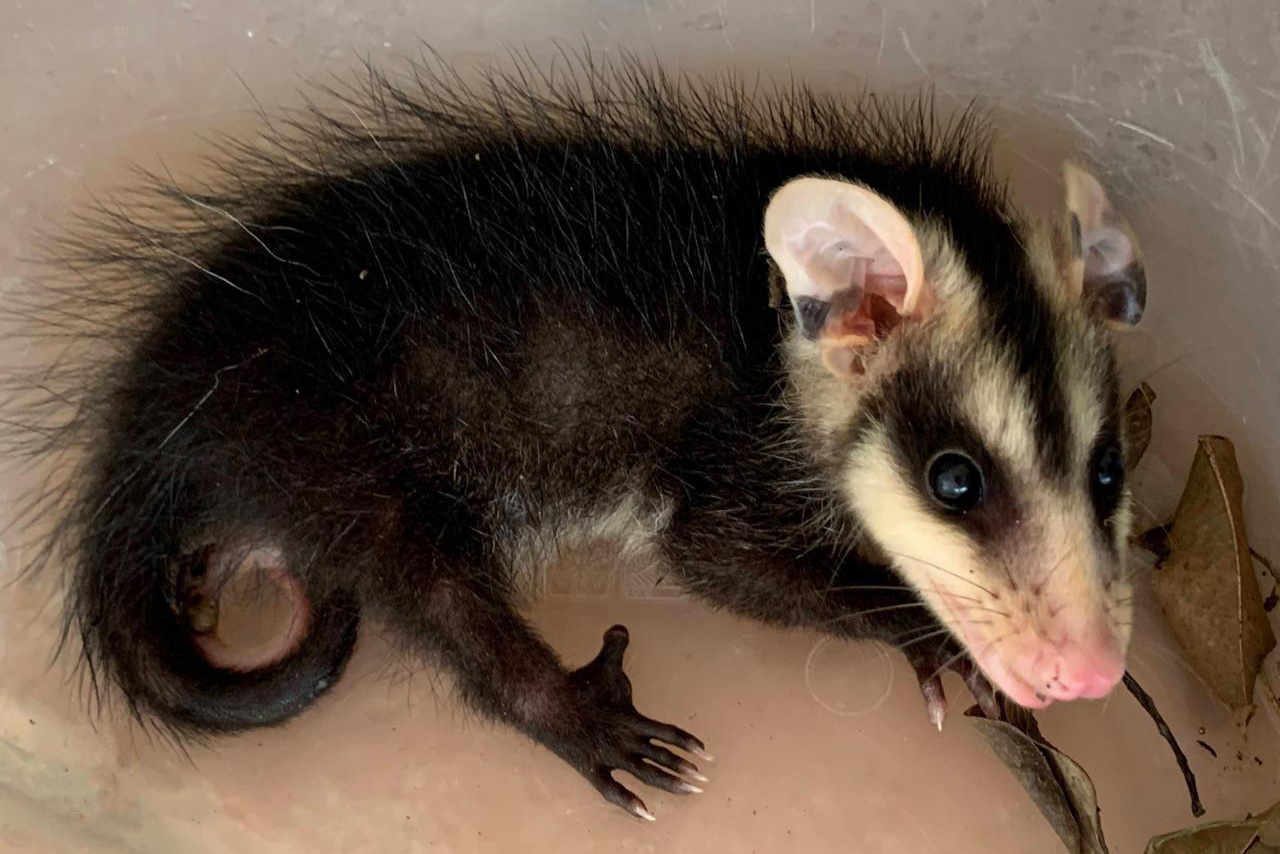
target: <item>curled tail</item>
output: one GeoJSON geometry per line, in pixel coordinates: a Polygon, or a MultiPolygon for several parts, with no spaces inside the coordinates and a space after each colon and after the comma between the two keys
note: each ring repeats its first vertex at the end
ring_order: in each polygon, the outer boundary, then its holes
{"type": "MultiPolygon", "coordinates": [[[[91,570],[92,577],[80,577],[68,605],[82,641],[85,658],[96,683],[102,679],[119,689],[132,713],[139,718],[155,720],[178,734],[215,735],[281,723],[302,711],[335,684],[354,650],[359,627],[359,602],[351,590],[306,591],[296,576],[278,577],[294,611],[295,625],[249,661],[235,661],[204,627],[194,625],[171,584],[172,573],[150,574],[152,583],[128,592],[110,576],[123,568],[101,564],[91,570]]],[[[206,552],[194,557],[204,561],[206,552]]]]}
{"type": "Polygon", "coordinates": [[[167,471],[163,463],[111,471],[119,456],[111,453],[82,496],[76,520],[66,605],[69,631],[79,636],[96,697],[102,689],[118,689],[130,712],[140,720],[153,721],[181,736],[215,735],[281,723],[305,709],[338,680],[354,649],[360,620],[360,599],[350,584],[336,582],[323,559],[289,550],[281,523],[267,524],[263,506],[234,489],[221,502],[210,498],[223,492],[193,473],[192,458],[179,451],[167,471]],[[274,587],[276,604],[288,607],[267,609],[284,628],[245,652],[222,640],[216,609],[220,598],[225,603],[232,588],[248,579],[258,581],[257,591],[274,587]],[[242,522],[247,511],[257,523],[251,528],[242,522]]]}
{"type": "MultiPolygon", "coordinates": [[[[78,638],[94,702],[119,695],[132,714],[181,736],[215,735],[281,723],[305,709],[338,680],[354,650],[361,618],[357,581],[331,544],[353,540],[348,512],[305,507],[293,497],[305,492],[305,475],[320,465],[283,465],[268,475],[262,462],[281,453],[269,440],[295,433],[291,424],[274,433],[239,412],[217,408],[223,399],[207,394],[216,369],[182,377],[175,370],[149,367],[158,359],[108,361],[92,382],[72,377],[76,396],[48,393],[45,409],[17,413],[39,428],[22,428],[42,443],[20,452],[51,460],[49,482],[30,493],[15,525],[33,525],[43,543],[26,569],[61,569],[65,579],[65,638],[78,638]],[[260,570],[284,594],[295,618],[287,630],[247,656],[221,644],[205,614],[193,614],[186,596],[191,577],[203,574],[205,595],[214,601],[236,575],[260,570]],[[87,400],[65,425],[55,420],[67,401],[87,400]]],[[[263,393],[224,381],[218,387],[228,400],[255,399],[263,393]]]]}

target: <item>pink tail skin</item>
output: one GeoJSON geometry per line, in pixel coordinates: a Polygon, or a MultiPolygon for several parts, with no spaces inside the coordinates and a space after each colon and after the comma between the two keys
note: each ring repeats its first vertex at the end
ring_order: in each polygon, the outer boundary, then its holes
{"type": "Polygon", "coordinates": [[[256,549],[233,572],[256,571],[265,574],[268,583],[276,587],[287,603],[290,616],[288,625],[278,627],[266,641],[250,647],[227,643],[215,633],[206,635],[193,635],[193,639],[205,659],[215,667],[236,672],[248,672],[268,667],[281,661],[298,649],[308,632],[311,616],[308,596],[295,576],[283,567],[283,558],[274,549],[256,549]],[[257,567],[246,570],[246,565],[257,567]]]}

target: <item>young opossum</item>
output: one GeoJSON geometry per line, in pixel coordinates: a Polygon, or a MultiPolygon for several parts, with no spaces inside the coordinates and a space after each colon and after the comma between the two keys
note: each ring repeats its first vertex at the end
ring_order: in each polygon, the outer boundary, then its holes
{"type": "Polygon", "coordinates": [[[532,737],[579,770],[608,800],[645,819],[653,815],[610,774],[620,769],[669,792],[696,792],[697,767],[666,746],[702,755],[701,740],[637,712],[621,662],[628,632],[616,625],[591,664],[569,670],[516,611],[533,557],[564,536],[607,528],[666,562],[671,578],[704,602],[757,620],[901,646],[919,675],[933,718],[942,722],[941,670],[954,666],[986,700],[983,677],[1024,707],[1105,694],[1121,679],[1131,610],[1122,549],[1129,526],[1118,389],[1109,331],[1139,321],[1146,287],[1135,237],[1092,176],[1067,165],[1065,210],[1048,223],[1023,220],[990,173],[988,129],[971,111],[942,123],[927,101],[833,100],[799,88],[750,95],[734,84],[679,81],[630,61],[603,68],[586,60],[567,77],[521,70],[472,89],[448,72],[419,66],[412,89],[372,74],[368,89],[275,133],[271,146],[230,144],[220,183],[197,192],[162,187],[170,206],[123,208],[66,243],[79,284],[46,303],[46,319],[101,317],[120,355],[81,382],[80,415],[69,428],[88,450],[58,532],[71,553],[67,613],[93,675],[118,687],[133,712],[189,737],[280,723],[309,705],[340,677],[363,618],[375,619],[415,653],[450,670],[471,707],[532,737]],[[257,569],[296,604],[294,621],[267,650],[247,660],[223,654],[208,605],[228,578],[257,569]]]}

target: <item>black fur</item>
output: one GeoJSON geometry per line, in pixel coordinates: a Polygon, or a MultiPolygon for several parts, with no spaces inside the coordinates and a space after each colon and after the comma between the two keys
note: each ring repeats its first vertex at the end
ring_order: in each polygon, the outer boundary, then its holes
{"type": "MultiPolygon", "coordinates": [[[[660,542],[682,585],[712,604],[764,621],[892,641],[937,627],[888,568],[868,556],[829,479],[838,460],[814,457],[781,398],[781,315],[771,307],[760,222],[771,191],[801,173],[832,173],[864,182],[905,210],[947,225],[1001,308],[996,325],[1044,396],[1037,408],[1047,454],[1060,454],[1048,313],[1020,284],[1025,274],[1002,191],[987,175],[987,132],[972,112],[939,124],[928,101],[830,100],[800,88],[750,93],[736,83],[676,81],[629,61],[601,69],[586,58],[543,74],[527,63],[472,88],[431,62],[414,67],[415,82],[398,87],[372,72],[366,88],[271,128],[268,147],[227,142],[216,185],[190,191],[157,181],[157,196],[126,198],[60,245],[74,280],[45,290],[31,310],[43,335],[59,323],[96,346],[106,337],[117,353],[93,373],[72,357],[65,388],[54,371],[39,383],[51,393],[20,420],[75,408],[73,421],[52,430],[49,448],[88,451],[68,494],[48,493],[60,516],[57,542],[70,563],[67,614],[94,675],[121,688],[133,713],[154,717],[180,735],[222,733],[288,719],[334,682],[350,652],[361,611],[418,653],[451,668],[471,706],[528,733],[567,759],[613,800],[634,810],[633,795],[601,779],[601,768],[632,767],[624,746],[653,737],[696,749],[692,737],[637,715],[624,684],[616,632],[590,667],[570,672],[519,616],[503,546],[518,529],[556,527],[637,490],[651,506],[674,508],[660,542]],[[210,542],[259,539],[277,545],[309,594],[316,622],[295,656],[265,671],[235,677],[204,662],[174,610],[174,565],[210,542]]],[[[915,653],[917,663],[955,648],[950,640],[915,653]]]]}

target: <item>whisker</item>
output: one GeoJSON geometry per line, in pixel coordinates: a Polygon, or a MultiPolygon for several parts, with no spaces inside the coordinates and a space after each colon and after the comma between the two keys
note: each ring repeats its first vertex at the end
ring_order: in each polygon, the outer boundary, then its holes
{"type": "Polygon", "coordinates": [[[1168,535],[1170,531],[1169,527],[1159,521],[1160,517],[1156,514],[1145,504],[1131,494],[1129,499],[1148,515],[1151,519],[1156,520],[1156,525],[1164,534],[1168,535]]]}
{"type": "MultiPolygon", "coordinates": [[[[901,644],[896,643],[892,645],[899,650],[905,650],[905,648],[919,642],[938,636],[951,634],[949,629],[943,628],[931,631],[918,637],[913,638],[901,644]]],[[[991,621],[981,621],[973,623],[975,625],[990,625],[991,621]]]]}
{"type": "Polygon", "coordinates": [[[901,632],[884,641],[896,647],[899,641],[909,638],[914,642],[930,636],[935,636],[949,631],[949,629],[932,625],[931,626],[917,627],[901,632]]]}
{"type": "Polygon", "coordinates": [[[1065,563],[1066,559],[1073,555],[1079,549],[1079,545],[1078,543],[1063,555],[1045,577],[1046,581],[1065,563]]]}
{"type": "Polygon", "coordinates": [[[902,643],[897,643],[891,644],[897,649],[901,651],[914,644],[939,636],[949,634],[949,629],[945,629],[934,630],[918,637],[906,641],[902,643]]]}
{"type": "Polygon", "coordinates": [[[973,611],[979,611],[996,615],[1006,618],[1011,618],[1011,616],[1008,612],[998,609],[982,606],[967,606],[963,609],[965,613],[973,611]]]}
{"type": "Polygon", "coordinates": [[[1178,365],[1184,361],[1205,351],[1206,348],[1201,347],[1190,351],[1165,362],[1165,363],[1154,369],[1137,382],[1141,383],[1148,382],[1159,374],[1169,369],[1178,365]]]}
{"type": "MultiPolygon", "coordinates": [[[[945,662],[923,681],[928,681],[936,677],[965,655],[969,655],[971,651],[964,649],[954,655],[945,662]]],[[[1015,633],[1015,631],[1009,631],[987,642],[978,653],[980,655],[997,643],[1005,639],[1015,633]]]]}
{"type": "MultiPolygon", "coordinates": [[[[967,614],[974,611],[978,611],[998,615],[1009,619],[1012,616],[1006,611],[981,604],[971,604],[962,606],[958,609],[961,614],[967,614]]],[[[961,596],[956,598],[962,599],[966,602],[979,603],[984,601],[976,597],[971,597],[961,596]]],[[[921,594],[923,602],[927,604],[931,598],[937,598],[930,592],[921,594]]]]}
{"type": "Polygon", "coordinates": [[[1136,586],[1141,583],[1142,579],[1151,575],[1155,569],[1156,565],[1155,561],[1149,562],[1143,561],[1141,562],[1129,561],[1124,569],[1123,580],[1131,586],[1136,586]]]}
{"type": "Polygon", "coordinates": [[[999,565],[1008,579],[1009,584],[1012,589],[1017,590],[1018,586],[1012,570],[1010,567],[1008,560],[1001,557],[998,562],[999,565]]]}
{"type": "MultiPolygon", "coordinates": [[[[808,591],[807,595],[822,595],[830,593],[857,591],[885,591],[908,592],[913,594],[920,595],[917,589],[909,585],[842,585],[823,588],[819,590],[808,591]]],[[[972,602],[983,602],[980,598],[958,594],[948,593],[949,597],[972,602]]]]}
{"type": "Polygon", "coordinates": [[[1195,671],[1180,653],[1163,645],[1144,637],[1135,637],[1130,640],[1132,654],[1135,660],[1141,661],[1136,648],[1140,645],[1144,645],[1152,651],[1158,653],[1174,662],[1197,682],[1207,690],[1212,691],[1205,679],[1195,671]]]}
{"type": "Polygon", "coordinates": [[[914,561],[952,576],[973,586],[990,596],[995,597],[994,593],[981,585],[954,572],[946,569],[933,563],[905,553],[889,551],[886,550],[886,553],[914,561]]]}
{"type": "MultiPolygon", "coordinates": [[[[808,591],[807,595],[819,596],[830,593],[856,591],[891,591],[919,593],[915,588],[909,585],[841,585],[825,587],[819,590],[808,591]]],[[[980,598],[960,594],[948,593],[949,597],[974,602],[983,602],[980,598]]]]}
{"type": "MultiPolygon", "coordinates": [[[[897,610],[905,610],[913,608],[927,608],[927,604],[923,602],[915,602],[911,603],[903,603],[860,610],[843,614],[818,622],[814,626],[823,626],[871,614],[897,610]]],[[[962,609],[960,616],[965,616],[972,611],[981,611],[1010,619],[1010,614],[1002,610],[979,606],[967,606],[962,609]]],[[[984,624],[969,619],[970,624],[984,624]]]]}
{"type": "Polygon", "coordinates": [[[928,607],[922,602],[915,602],[883,606],[846,613],[815,623],[814,626],[822,626],[871,614],[899,610],[905,610],[915,608],[923,608],[928,607]]]}
{"type": "Polygon", "coordinates": [[[969,654],[968,650],[964,649],[949,658],[927,677],[920,681],[927,682],[937,677],[951,666],[956,661],[969,654]]]}
{"type": "Polygon", "coordinates": [[[829,593],[853,591],[882,591],[915,592],[914,588],[907,585],[841,585],[826,587],[816,590],[808,591],[806,595],[821,596],[829,593]]]}
{"type": "Polygon", "coordinates": [[[947,593],[948,597],[958,599],[969,602],[983,602],[984,600],[978,597],[966,596],[949,592],[947,593]]]}

